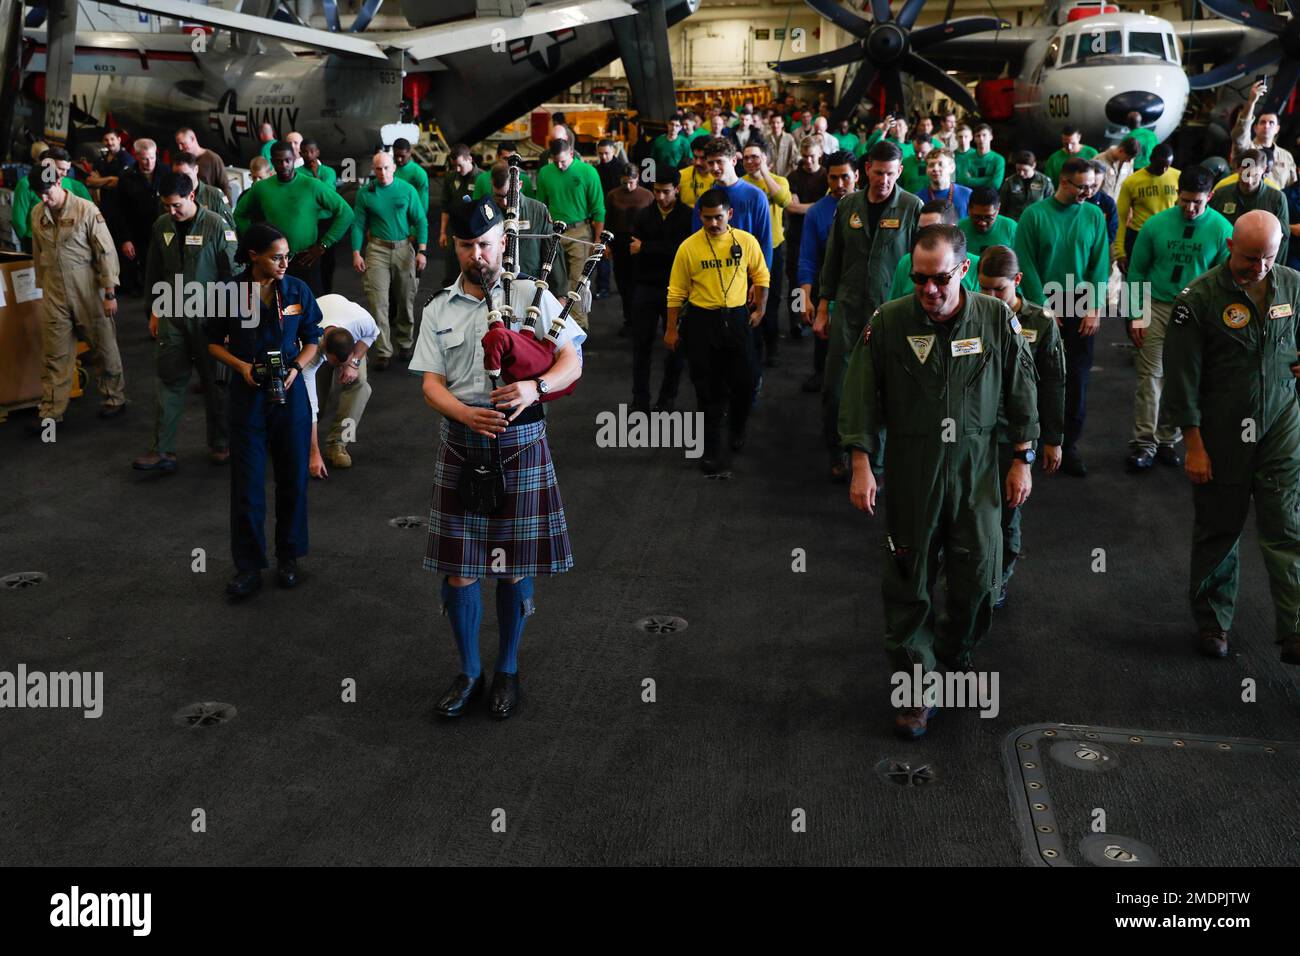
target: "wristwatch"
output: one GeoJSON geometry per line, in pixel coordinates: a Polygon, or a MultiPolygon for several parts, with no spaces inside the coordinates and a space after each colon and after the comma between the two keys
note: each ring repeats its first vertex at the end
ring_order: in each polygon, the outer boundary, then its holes
{"type": "Polygon", "coordinates": [[[537,385],[539,396],[545,396],[550,390],[550,386],[540,377],[535,380],[537,385]]]}
{"type": "Polygon", "coordinates": [[[104,301],[112,301],[116,299],[116,295],[114,291],[109,290],[109,291],[104,292],[103,297],[104,301]]]}
{"type": "Polygon", "coordinates": [[[1020,450],[1014,451],[1012,457],[1021,461],[1027,464],[1032,464],[1036,459],[1036,454],[1032,447],[1020,450]]]}
{"type": "Polygon", "coordinates": [[[359,358],[354,357],[349,360],[349,364],[355,369],[359,369],[362,363],[359,358]]]}
{"type": "Polygon", "coordinates": [[[289,367],[294,369],[301,373],[303,372],[303,368],[297,360],[295,360],[289,363],[289,367]]]}

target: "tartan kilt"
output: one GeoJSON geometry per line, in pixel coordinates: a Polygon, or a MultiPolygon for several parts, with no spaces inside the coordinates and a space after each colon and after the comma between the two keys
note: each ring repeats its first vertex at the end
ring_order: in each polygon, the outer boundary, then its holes
{"type": "Polygon", "coordinates": [[[487,439],[460,424],[443,419],[429,517],[429,534],[423,566],[428,570],[448,575],[477,578],[530,576],[563,573],[573,566],[564,510],[545,433],[545,420],[510,427],[495,439],[487,439]],[[457,489],[464,457],[477,464],[493,460],[491,442],[498,442],[507,488],[505,504],[494,517],[464,511],[457,489]],[[500,549],[505,559],[493,565],[495,549],[500,549]]]}

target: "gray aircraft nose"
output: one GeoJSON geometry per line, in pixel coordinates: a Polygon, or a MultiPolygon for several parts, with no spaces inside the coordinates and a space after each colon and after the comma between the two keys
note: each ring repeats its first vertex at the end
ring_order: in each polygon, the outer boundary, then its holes
{"type": "Polygon", "coordinates": [[[1127,115],[1135,110],[1141,115],[1143,124],[1153,123],[1161,117],[1164,109],[1163,99],[1153,93],[1142,91],[1130,91],[1113,96],[1106,104],[1105,113],[1110,122],[1120,125],[1125,125],[1127,115]]]}

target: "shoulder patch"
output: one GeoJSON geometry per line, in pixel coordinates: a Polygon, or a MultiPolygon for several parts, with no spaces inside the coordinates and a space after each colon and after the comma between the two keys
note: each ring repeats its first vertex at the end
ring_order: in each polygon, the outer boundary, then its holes
{"type": "Polygon", "coordinates": [[[1013,332],[1018,335],[1022,334],[1023,330],[1022,326],[1015,314],[1010,317],[1010,327],[1013,332]]]}
{"type": "Polygon", "coordinates": [[[872,336],[873,326],[869,321],[864,328],[862,338],[861,340],[863,344],[867,344],[872,336]]]}
{"type": "Polygon", "coordinates": [[[1193,315],[1192,311],[1188,305],[1184,303],[1177,303],[1174,308],[1171,314],[1171,319],[1176,325],[1181,325],[1185,324],[1193,319],[1193,315]]]}

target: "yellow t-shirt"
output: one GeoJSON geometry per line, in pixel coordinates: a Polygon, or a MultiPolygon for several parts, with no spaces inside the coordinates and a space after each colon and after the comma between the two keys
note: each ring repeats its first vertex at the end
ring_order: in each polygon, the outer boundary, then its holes
{"type": "Polygon", "coordinates": [[[702,194],[715,186],[717,182],[707,170],[703,171],[697,170],[693,165],[680,170],[680,201],[692,209],[702,194]]]}
{"type": "Polygon", "coordinates": [[[1146,168],[1134,172],[1123,181],[1117,198],[1118,228],[1113,250],[1115,257],[1124,256],[1124,241],[1129,228],[1137,232],[1148,218],[1177,204],[1179,171],[1171,167],[1159,176],[1155,176],[1146,168]],[[1132,222],[1128,221],[1131,210],[1132,222]]]}
{"type": "MultiPolygon", "coordinates": [[[[1213,190],[1216,192],[1222,188],[1237,182],[1240,178],[1238,173],[1233,173],[1214,184],[1213,190]]],[[[1265,176],[1264,183],[1272,187],[1281,191],[1282,187],[1269,176],[1265,176]]]]}
{"type": "Polygon", "coordinates": [[[772,246],[775,251],[784,241],[783,211],[793,199],[787,178],[772,173],[771,175],[779,188],[774,195],[767,187],[766,181],[761,177],[754,177],[747,174],[743,177],[744,181],[753,185],[765,193],[769,198],[772,239],[772,246]]]}
{"type": "Polygon", "coordinates": [[[703,309],[737,308],[745,305],[750,283],[766,289],[770,284],[770,275],[761,248],[753,235],[743,230],[731,229],[730,234],[714,239],[701,228],[679,246],[671,270],[667,298],[667,307],[680,307],[684,301],[703,309]],[[739,245],[741,252],[739,260],[730,257],[733,243],[739,245]]]}

